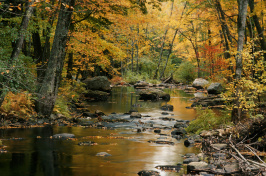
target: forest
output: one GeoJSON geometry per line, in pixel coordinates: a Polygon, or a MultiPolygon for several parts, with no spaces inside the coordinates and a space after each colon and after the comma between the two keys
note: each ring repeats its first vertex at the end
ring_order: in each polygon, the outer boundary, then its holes
{"type": "MultiPolygon", "coordinates": [[[[237,117],[239,121],[242,111],[256,111],[260,98],[265,90],[265,62],[266,58],[265,27],[265,1],[247,0],[243,1],[223,0],[178,0],[174,1],[160,0],[134,0],[110,1],[102,0],[98,1],[82,0],[78,1],[70,0],[59,1],[53,0],[31,0],[27,1],[13,0],[7,1],[3,0],[0,5],[1,15],[1,63],[0,67],[1,93],[1,104],[6,103],[4,99],[17,99],[23,96],[26,103],[21,113],[36,113],[40,115],[49,116],[53,112],[55,104],[60,100],[67,102],[71,99],[78,98],[79,93],[75,91],[79,80],[83,80],[88,77],[105,76],[112,80],[134,83],[140,80],[145,80],[156,83],[165,78],[172,76],[176,81],[188,84],[198,77],[220,82],[225,85],[228,90],[224,96],[235,99],[231,109],[238,109],[237,117]],[[66,91],[69,95],[61,95],[66,91]]],[[[4,110],[6,115],[12,111],[12,107],[8,107],[4,110]]]]}
{"type": "MultiPolygon", "coordinates": [[[[26,123],[30,120],[51,119],[55,115],[76,121],[82,116],[77,113],[81,103],[85,102],[88,95],[93,93],[88,90],[89,85],[88,80],[98,77],[106,77],[111,84],[104,85],[99,89],[106,89],[107,93],[99,93],[91,99],[105,99],[105,95],[109,95],[111,87],[120,86],[130,86],[135,88],[141,83],[157,85],[170,83],[184,90],[198,91],[191,87],[195,79],[205,79],[208,83],[199,90],[205,94],[210,83],[219,83],[223,88],[217,99],[223,102],[222,108],[226,111],[227,116],[223,116],[221,121],[216,118],[217,112],[199,103],[197,98],[195,102],[198,118],[188,126],[182,122],[181,128],[186,127],[187,132],[201,133],[201,137],[205,138],[201,144],[204,151],[210,152],[214,150],[222,151],[216,147],[210,148],[217,141],[201,130],[210,130],[214,126],[218,128],[230,124],[232,128],[226,138],[220,139],[220,143],[227,141],[231,149],[226,152],[241,164],[241,173],[256,174],[263,173],[258,167],[266,168],[265,162],[254,151],[265,152],[266,136],[265,126],[266,122],[266,30],[266,0],[261,0],[0,0],[0,128],[13,127],[15,123],[26,123]],[[257,157],[259,161],[246,159],[241,152],[244,147],[253,155],[257,157]],[[252,144],[256,144],[254,148],[250,148],[252,144]],[[251,164],[256,165],[255,170],[251,164]],[[248,125],[243,128],[242,124],[248,125]],[[249,141],[247,145],[243,143],[249,141]]],[[[103,112],[95,112],[98,125],[105,121],[103,112]]],[[[162,97],[169,101],[171,97],[162,92],[156,92],[156,98],[162,97]]],[[[145,125],[143,121],[137,120],[137,127],[145,125]]],[[[93,116],[93,113],[81,112],[83,116],[93,116]]],[[[171,142],[159,141],[160,144],[172,144],[171,142]]],[[[176,135],[184,137],[183,130],[176,135]]],[[[216,170],[209,172],[215,174],[220,173],[216,170]]],[[[132,96],[135,90],[130,92],[132,106],[132,96]]],[[[177,121],[175,128],[181,124],[177,121]]],[[[134,118],[140,118],[138,113],[134,118]]],[[[2,144],[0,139],[0,154],[2,144]]],[[[197,171],[207,171],[201,168],[197,171]]],[[[135,107],[141,106],[136,102],[135,107]]]]}

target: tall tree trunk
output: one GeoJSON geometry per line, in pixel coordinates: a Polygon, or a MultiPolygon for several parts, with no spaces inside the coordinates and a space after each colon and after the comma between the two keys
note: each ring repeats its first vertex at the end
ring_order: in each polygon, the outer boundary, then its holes
{"type": "Polygon", "coordinates": [[[132,39],[131,46],[131,70],[133,73],[134,69],[133,71],[134,59],[134,39],[132,39]]]}
{"type": "Polygon", "coordinates": [[[164,46],[167,33],[169,29],[168,25],[167,27],[164,34],[161,46],[159,58],[157,67],[155,71],[153,79],[157,79],[158,74],[161,63],[163,52],[163,50],[164,46]]]}
{"type": "Polygon", "coordinates": [[[40,87],[38,94],[38,99],[36,102],[36,109],[39,115],[49,117],[53,110],[55,103],[60,82],[63,65],[65,57],[65,50],[66,44],[68,37],[67,37],[71,20],[71,18],[73,11],[73,7],[75,3],[75,0],[61,0],[61,6],[57,24],[54,38],[50,57],[48,61],[48,66],[46,70],[45,75],[43,82],[40,87]]]}
{"type": "Polygon", "coordinates": [[[262,27],[261,26],[259,22],[259,18],[258,17],[254,12],[254,0],[249,0],[249,5],[251,14],[253,14],[254,14],[253,16],[252,17],[253,20],[258,33],[259,38],[261,47],[261,50],[265,51],[264,52],[264,61],[266,61],[266,43],[264,35],[263,31],[264,32],[262,27]]]}
{"type": "MultiPolygon", "coordinates": [[[[245,29],[247,13],[248,0],[238,0],[238,12],[239,10],[238,17],[238,33],[237,52],[238,52],[236,56],[236,65],[235,78],[236,84],[241,78],[243,64],[242,66],[242,53],[244,44],[245,34],[245,29]]],[[[240,106],[240,101],[241,101],[239,96],[240,90],[238,89],[241,89],[237,87],[236,90],[234,104],[235,104],[237,108],[234,108],[232,112],[232,121],[235,123],[239,122],[241,120],[241,116],[242,110],[240,106]]]]}
{"type": "Polygon", "coordinates": [[[69,55],[68,63],[67,74],[66,78],[70,80],[72,80],[72,76],[73,66],[73,52],[70,52],[69,55]]]}
{"type": "Polygon", "coordinates": [[[172,52],[173,44],[177,34],[178,30],[177,28],[175,31],[175,33],[173,37],[172,41],[170,45],[167,57],[165,65],[160,76],[160,80],[164,75],[164,73],[166,69],[168,62],[169,59],[172,52]]]}
{"type": "MultiPolygon", "coordinates": [[[[14,45],[12,53],[9,60],[8,59],[7,68],[10,68],[13,64],[14,60],[17,59],[21,51],[25,37],[25,31],[26,31],[31,17],[33,13],[34,7],[32,6],[35,1],[36,0],[33,0],[28,3],[28,7],[26,11],[24,16],[23,16],[19,31],[18,38],[15,44],[14,45]]],[[[6,78],[10,77],[10,76],[6,74],[4,74],[4,76],[2,80],[2,84],[0,84],[0,106],[1,106],[5,98],[6,92],[3,91],[3,89],[6,85],[7,87],[8,81],[6,78]]]]}

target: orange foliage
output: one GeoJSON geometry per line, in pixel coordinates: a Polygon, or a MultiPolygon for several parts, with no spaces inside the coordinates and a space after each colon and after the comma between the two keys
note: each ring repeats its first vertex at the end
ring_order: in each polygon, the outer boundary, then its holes
{"type": "Polygon", "coordinates": [[[36,112],[34,110],[34,104],[31,99],[31,95],[30,94],[26,94],[26,92],[20,93],[15,94],[11,92],[9,92],[5,98],[5,99],[0,108],[1,115],[8,117],[21,117],[28,118],[31,116],[36,114],[36,112]]]}

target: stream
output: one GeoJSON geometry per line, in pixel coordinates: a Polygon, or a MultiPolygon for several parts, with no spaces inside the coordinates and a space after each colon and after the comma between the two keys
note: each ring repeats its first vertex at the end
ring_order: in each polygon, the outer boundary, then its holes
{"type": "MultiPolygon", "coordinates": [[[[156,133],[152,130],[148,130],[138,133],[136,130],[129,127],[108,129],[78,127],[50,126],[40,128],[16,129],[0,129],[0,137],[8,152],[0,154],[0,176],[89,176],[118,176],[122,175],[131,176],[136,176],[139,171],[144,170],[154,170],[160,172],[160,176],[173,176],[180,175],[180,173],[163,171],[154,168],[159,165],[175,165],[183,162],[183,156],[187,153],[196,153],[200,151],[196,147],[184,147],[184,140],[178,140],[170,136],[171,131],[167,130],[162,130],[165,136],[156,133]],[[59,140],[51,139],[50,136],[59,133],[70,133],[75,134],[76,140],[59,140]],[[162,139],[174,142],[174,145],[147,143],[148,140],[162,139]],[[81,146],[77,143],[85,141],[93,141],[99,145],[81,146]],[[106,152],[112,155],[106,157],[96,156],[100,152],[106,152]]],[[[138,97],[133,87],[118,87],[112,89],[111,96],[107,102],[94,102],[90,103],[90,111],[101,110],[107,115],[113,113],[122,114],[128,112],[132,109],[138,110],[145,118],[140,118],[145,122],[146,117],[152,118],[160,124],[159,117],[167,117],[176,119],[191,120],[195,118],[195,110],[185,108],[191,105],[189,99],[193,97],[193,94],[187,94],[181,90],[172,89],[164,90],[172,96],[169,102],[161,101],[156,102],[146,101],[138,101],[138,97]],[[174,110],[167,115],[162,115],[163,111],[159,108],[167,103],[174,106],[174,110]]],[[[172,121],[164,123],[175,123],[172,121]]]]}

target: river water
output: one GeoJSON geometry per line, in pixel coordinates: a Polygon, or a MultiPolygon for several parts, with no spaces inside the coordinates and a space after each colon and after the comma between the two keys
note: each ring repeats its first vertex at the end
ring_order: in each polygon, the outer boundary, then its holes
{"type": "MultiPolygon", "coordinates": [[[[175,165],[182,162],[184,154],[189,153],[198,152],[198,149],[194,147],[185,147],[182,140],[179,141],[167,135],[169,131],[161,132],[167,134],[162,138],[174,142],[174,145],[148,143],[149,140],[155,140],[163,136],[153,132],[153,130],[147,130],[138,134],[134,129],[126,128],[104,129],[93,128],[49,126],[51,127],[24,129],[10,129],[0,130],[0,137],[8,152],[0,154],[0,176],[98,176],[118,176],[122,175],[131,176],[136,176],[140,170],[154,170],[159,171],[162,176],[172,176],[180,175],[180,173],[160,171],[154,167],[160,165],[175,165]],[[60,133],[70,133],[75,134],[77,140],[59,140],[51,139],[50,136],[60,133]],[[94,141],[99,145],[87,146],[81,146],[77,144],[84,141],[94,141]],[[107,157],[95,156],[100,152],[106,152],[112,155],[107,157]]],[[[160,107],[166,103],[174,106],[174,111],[170,113],[167,117],[178,119],[191,120],[195,118],[195,110],[185,108],[191,104],[189,100],[193,95],[187,94],[180,90],[173,89],[164,90],[171,94],[171,100],[168,102],[161,101],[155,102],[145,101],[138,101],[138,96],[133,88],[118,87],[120,88],[113,88],[110,98],[107,102],[98,102],[90,103],[90,109],[92,113],[95,110],[102,110],[105,114],[118,113],[125,113],[132,109],[136,109],[143,115],[151,116],[151,118],[157,118],[162,116],[160,107]]]]}

